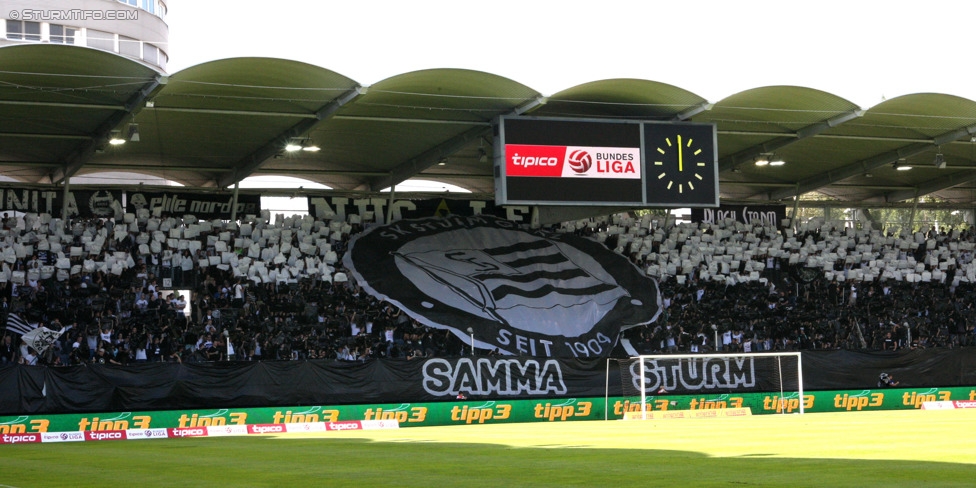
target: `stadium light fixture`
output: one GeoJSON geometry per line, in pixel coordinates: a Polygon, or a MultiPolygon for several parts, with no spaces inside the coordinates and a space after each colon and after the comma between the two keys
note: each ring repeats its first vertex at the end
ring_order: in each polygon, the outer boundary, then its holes
{"type": "Polygon", "coordinates": [[[943,155],[940,150],[935,156],[933,163],[936,168],[940,169],[944,169],[947,163],[943,155]]]}
{"type": "Polygon", "coordinates": [[[298,143],[294,142],[289,142],[285,147],[285,151],[290,152],[294,152],[299,151],[302,149],[302,145],[298,143]]]}
{"type": "Polygon", "coordinates": [[[764,153],[757,157],[755,162],[756,166],[781,166],[786,163],[780,158],[775,157],[774,153],[764,153]]]}
{"type": "Polygon", "coordinates": [[[140,135],[137,123],[133,123],[128,126],[127,137],[128,141],[133,142],[140,142],[140,135]]]}
{"type": "Polygon", "coordinates": [[[897,171],[905,171],[910,170],[913,168],[912,167],[908,165],[901,162],[897,162],[892,163],[892,167],[897,171]]]}
{"type": "Polygon", "coordinates": [[[110,135],[109,144],[117,146],[120,145],[125,144],[126,140],[122,137],[121,132],[117,130],[113,130],[110,135]]]}
{"type": "Polygon", "coordinates": [[[320,151],[320,147],[310,143],[309,139],[305,138],[291,138],[285,146],[285,152],[292,152],[302,151],[311,152],[316,152],[320,151]]]}

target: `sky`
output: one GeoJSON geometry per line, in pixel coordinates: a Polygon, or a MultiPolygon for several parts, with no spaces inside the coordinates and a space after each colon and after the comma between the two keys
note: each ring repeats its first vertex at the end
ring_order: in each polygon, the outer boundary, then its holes
{"type": "Polygon", "coordinates": [[[678,86],[714,102],[746,89],[777,85],[803,86],[830,92],[865,108],[902,95],[926,92],[946,93],[976,100],[971,32],[976,22],[976,2],[971,0],[887,1],[862,0],[801,2],[789,1],[601,0],[597,1],[499,0],[476,2],[466,0],[245,2],[170,0],[167,21],[170,28],[169,73],[205,62],[224,58],[254,56],[293,59],[332,70],[368,86],[394,75],[430,68],[457,68],[483,71],[507,77],[548,96],[581,83],[614,78],[646,79],[678,86]]]}

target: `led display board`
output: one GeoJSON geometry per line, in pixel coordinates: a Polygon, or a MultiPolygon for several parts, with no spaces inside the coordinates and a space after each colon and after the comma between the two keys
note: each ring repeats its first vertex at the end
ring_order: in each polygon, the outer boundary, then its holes
{"type": "Polygon", "coordinates": [[[495,151],[496,204],[592,205],[651,207],[713,207],[718,205],[717,160],[715,128],[714,124],[674,123],[627,120],[618,121],[513,117],[502,117],[498,123],[495,151]]]}

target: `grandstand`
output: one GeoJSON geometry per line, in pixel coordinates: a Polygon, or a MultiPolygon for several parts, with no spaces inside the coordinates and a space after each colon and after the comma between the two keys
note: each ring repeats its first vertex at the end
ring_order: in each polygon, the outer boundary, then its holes
{"type": "MultiPolygon", "coordinates": [[[[199,349],[201,318],[217,311],[216,332],[259,307],[277,307],[278,283],[300,290],[318,290],[334,276],[349,279],[339,265],[349,235],[400,216],[395,186],[416,177],[458,185],[474,192],[464,197],[476,203],[492,194],[492,120],[499,115],[570,116],[598,119],[684,120],[717,124],[721,203],[726,206],[780,205],[762,225],[727,218],[685,223],[608,207],[549,207],[502,209],[506,217],[566,232],[590,235],[622,254],[664,285],[665,302],[677,304],[682,313],[666,309],[665,320],[674,323],[706,288],[706,303],[718,290],[760,288],[764,291],[737,305],[743,316],[730,315],[715,325],[720,334],[735,330],[740,343],[753,338],[755,348],[878,348],[887,323],[901,348],[972,343],[965,311],[953,310],[958,331],[926,325],[945,321],[909,317],[908,312],[862,313],[874,300],[929,288],[962,301],[973,279],[971,224],[972,120],[966,119],[967,103],[947,95],[908,95],[866,111],[826,93],[799,87],[757,88],[714,104],[676,87],[640,80],[599,80],[546,97],[512,81],[461,69],[408,73],[369,87],[318,67],[275,59],[235,59],[212,62],[168,76],[135,62],[84,47],[23,44],[0,49],[10,86],[36,86],[32,92],[5,88],[0,97],[32,131],[5,129],[6,210],[19,217],[6,242],[6,278],[15,310],[30,302],[32,320],[51,321],[50,310],[73,310],[63,291],[97,281],[109,297],[93,297],[96,308],[111,301],[116,321],[147,313],[166,315],[166,307],[142,296],[154,278],[158,297],[188,291],[187,329],[165,350],[199,349]],[[283,191],[238,191],[236,184],[249,175],[285,174],[326,185],[332,190],[289,190],[287,195],[308,197],[313,216],[274,220],[258,211],[257,195],[283,191]],[[162,189],[143,186],[71,187],[71,177],[121,171],[179,181],[190,205],[162,189]],[[827,289],[837,311],[820,320],[804,320],[807,339],[783,329],[788,313],[801,314],[804,298],[827,289]],[[908,127],[918,115],[946,122],[910,139],[880,123],[898,113],[892,124],[908,127]],[[915,222],[916,210],[962,209],[956,228],[945,231],[944,222],[915,222]],[[239,278],[254,284],[241,307],[231,308],[222,289],[239,278]],[[895,226],[876,217],[878,206],[912,208],[912,218],[895,226]],[[249,234],[264,229],[294,237],[273,250],[249,234]],[[779,313],[760,330],[750,310],[760,304],[779,313]],[[127,79],[126,87],[88,86],[93,66],[103,79],[127,79]],[[301,247],[314,234],[316,251],[302,250],[302,267],[280,247],[301,247]],[[760,131],[734,115],[743,109],[766,118],[760,131]],[[773,154],[789,168],[789,177],[763,164],[773,154]],[[293,90],[308,92],[301,103],[280,101],[293,90]],[[451,90],[449,98],[423,95],[434,87],[451,90]],[[844,220],[830,218],[837,208],[853,209],[844,220]],[[39,294],[24,283],[52,283],[39,294]],[[830,165],[820,157],[827,144],[832,148],[830,165]],[[59,130],[45,129],[52,117],[62,121],[59,130]],[[206,212],[232,201],[229,212],[206,212]],[[139,200],[149,190],[162,201],[139,200]],[[231,252],[233,263],[213,256],[231,252]],[[755,330],[751,338],[738,337],[747,328],[755,330]],[[631,100],[609,103],[631,92],[631,100]],[[797,120],[781,122],[787,111],[797,120]],[[32,59],[50,59],[38,68],[32,59]],[[814,105],[830,109],[803,112],[814,105]],[[348,134],[340,142],[329,134],[348,134]],[[125,144],[110,144],[121,134],[125,144]]],[[[379,332],[351,348],[339,341],[287,341],[278,328],[266,326],[260,357],[276,359],[460,353],[464,337],[396,332],[400,346],[431,336],[424,348],[380,347],[379,332]]],[[[670,335],[661,324],[628,332],[633,341],[649,351],[715,349],[717,342],[701,322],[670,335]]],[[[287,324],[294,329],[339,318],[317,315],[318,299],[306,310],[292,311],[287,324]]],[[[238,358],[253,357],[262,336],[242,330],[230,339],[238,358]]],[[[358,295],[360,310],[396,309],[358,295]]],[[[91,359],[99,344],[81,340],[91,359]]],[[[399,314],[394,326],[411,323],[399,314]]],[[[438,194],[419,197],[436,203],[438,194]]]]}
{"type": "MultiPolygon", "coordinates": [[[[233,231],[176,217],[131,219],[131,225],[99,220],[75,223],[67,234],[46,218],[29,213],[25,219],[10,218],[14,234],[29,238],[5,248],[2,286],[9,294],[9,310],[35,323],[76,324],[58,345],[62,355],[47,358],[59,365],[91,361],[98,349],[119,347],[121,363],[133,361],[138,348],[141,359],[202,360],[197,351],[224,344],[207,357],[226,360],[226,329],[238,359],[352,359],[457,355],[464,352],[459,338],[425,329],[394,306],[361,292],[341,264],[341,253],[361,224],[327,225],[310,217],[285,219],[279,224],[245,224],[233,231]],[[146,227],[157,233],[182,228],[196,245],[177,253],[163,253],[164,239],[149,239],[146,227]],[[264,248],[243,241],[260,232],[292,236],[293,242],[276,242],[264,248]],[[92,335],[100,328],[114,331],[104,345],[83,338],[86,330],[92,335]],[[178,290],[191,291],[190,307],[174,306],[178,290]],[[321,243],[303,246],[302,225],[321,243]],[[161,349],[144,357],[146,344],[158,341],[161,349]],[[384,335],[388,327],[394,331],[392,342],[384,335]],[[74,341],[81,349],[72,356],[74,341]]],[[[856,231],[850,238],[844,229],[815,228],[789,238],[774,228],[688,224],[661,227],[660,222],[620,214],[608,220],[565,223],[559,231],[583,233],[615,249],[662,283],[665,311],[658,323],[631,332],[646,352],[716,350],[715,335],[735,334],[734,342],[720,342],[721,350],[882,349],[884,334],[893,333],[897,348],[973,345],[971,298],[976,266],[972,261],[973,233],[966,231],[918,233],[906,238],[887,236],[879,231],[856,231]],[[716,310],[729,311],[717,319],[716,310]]]]}
{"type": "MultiPolygon", "coordinates": [[[[0,105],[8,116],[0,121],[3,231],[0,285],[5,310],[26,332],[40,325],[62,334],[13,349],[4,362],[57,367],[90,364],[139,368],[144,363],[186,364],[309,361],[347,364],[471,356],[573,359],[659,353],[790,351],[898,351],[973,346],[974,212],[976,169],[976,102],[944,94],[909,94],[866,109],[814,88],[777,86],[751,89],[716,102],[661,82],[629,79],[596,80],[546,96],[514,80],[472,70],[436,69],[400,74],[369,86],[322,67],[277,58],[224,58],[167,75],[155,64],[88,47],[29,42],[0,47],[0,105]],[[542,325],[528,324],[494,335],[470,323],[424,315],[430,301],[411,305],[363,279],[348,252],[360,237],[407,219],[447,216],[480,219],[482,215],[504,218],[541,239],[526,246],[561,256],[595,303],[586,313],[613,318],[612,333],[566,334],[565,350],[542,325]],[[699,214],[658,206],[494,205],[501,145],[495,130],[499,117],[702,123],[716,127],[719,207],[699,214]],[[601,309],[604,299],[624,296],[602,283],[603,271],[623,262],[631,265],[618,281],[641,283],[626,272],[652,278],[661,300],[636,299],[638,286],[626,290],[632,310],[601,309]],[[241,189],[243,179],[270,174],[301,178],[322,188],[241,189]],[[267,194],[307,199],[309,214],[273,217],[260,203],[267,194]],[[407,194],[397,190],[416,178],[452,185],[472,192],[407,194]],[[111,185],[75,184],[81,178],[113,172],[137,175],[133,180],[111,185]],[[145,183],[171,181],[179,187],[145,183]]],[[[476,296],[450,265],[429,274],[484,322],[516,323],[476,296]]],[[[396,264],[422,262],[417,253],[395,250],[396,264]]],[[[509,237],[484,230],[491,239],[509,237]]]]}

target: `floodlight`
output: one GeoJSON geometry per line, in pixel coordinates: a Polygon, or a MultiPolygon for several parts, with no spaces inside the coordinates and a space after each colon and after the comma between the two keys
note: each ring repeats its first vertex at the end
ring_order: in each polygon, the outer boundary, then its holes
{"type": "Polygon", "coordinates": [[[302,150],[302,145],[294,142],[289,142],[285,147],[285,151],[290,152],[295,152],[301,150],[302,150]]]}
{"type": "Polygon", "coordinates": [[[121,136],[121,132],[117,130],[113,130],[110,137],[109,142],[112,145],[120,145],[125,144],[126,140],[121,136]]]}

